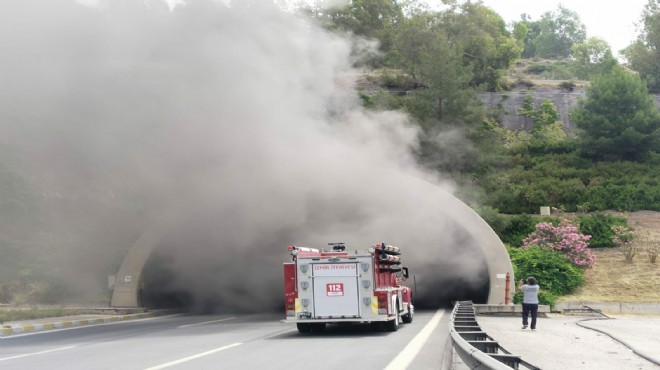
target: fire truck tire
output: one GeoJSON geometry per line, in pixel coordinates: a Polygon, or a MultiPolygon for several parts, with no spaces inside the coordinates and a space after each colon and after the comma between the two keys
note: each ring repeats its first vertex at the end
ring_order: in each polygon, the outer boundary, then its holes
{"type": "Polygon", "coordinates": [[[403,323],[412,323],[413,319],[413,312],[409,304],[408,306],[408,313],[402,316],[401,318],[403,323]]]}
{"type": "Polygon", "coordinates": [[[321,332],[325,331],[326,327],[326,323],[315,323],[311,324],[311,331],[314,332],[321,332]]]}
{"type": "Polygon", "coordinates": [[[397,301],[395,311],[395,318],[392,320],[386,322],[386,331],[391,332],[397,331],[399,329],[400,319],[401,319],[399,311],[399,306],[397,301]]]}
{"type": "Polygon", "coordinates": [[[307,333],[311,332],[312,328],[312,325],[308,323],[296,323],[299,333],[307,333]]]}

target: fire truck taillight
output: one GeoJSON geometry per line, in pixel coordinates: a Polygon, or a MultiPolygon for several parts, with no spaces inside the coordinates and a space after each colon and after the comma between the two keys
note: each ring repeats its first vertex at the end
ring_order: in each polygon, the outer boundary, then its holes
{"type": "Polygon", "coordinates": [[[388,312],[387,308],[388,308],[387,296],[387,292],[376,292],[376,294],[378,301],[378,314],[381,315],[387,314],[388,312]]]}
{"type": "Polygon", "coordinates": [[[286,298],[286,315],[291,317],[295,316],[295,297],[291,296],[290,296],[286,298]]]}

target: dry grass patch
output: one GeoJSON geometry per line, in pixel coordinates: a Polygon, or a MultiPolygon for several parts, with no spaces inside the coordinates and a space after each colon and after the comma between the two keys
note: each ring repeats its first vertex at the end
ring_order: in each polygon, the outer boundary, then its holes
{"type": "Polygon", "coordinates": [[[560,301],[589,301],[644,302],[660,302],[660,263],[650,263],[644,251],[640,251],[631,264],[626,262],[620,250],[616,248],[594,250],[597,260],[593,267],[585,271],[585,285],[577,290],[574,294],[561,297],[560,301]]]}
{"type": "Polygon", "coordinates": [[[597,259],[593,267],[585,271],[585,284],[572,295],[560,297],[560,301],[628,302],[660,302],[660,259],[655,263],[650,263],[648,252],[654,248],[657,252],[660,247],[660,212],[652,211],[639,211],[630,213],[612,212],[607,212],[617,216],[627,217],[629,225],[635,228],[636,237],[632,243],[638,248],[632,263],[626,262],[623,254],[619,248],[594,249],[597,259]]]}
{"type": "Polygon", "coordinates": [[[75,310],[60,308],[4,308],[0,310],[0,324],[7,322],[22,320],[30,320],[44,318],[79,314],[79,310],[75,310]]]}

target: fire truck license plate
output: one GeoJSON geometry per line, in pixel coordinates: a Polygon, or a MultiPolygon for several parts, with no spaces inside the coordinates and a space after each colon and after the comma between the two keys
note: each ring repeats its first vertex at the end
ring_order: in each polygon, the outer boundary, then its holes
{"type": "Polygon", "coordinates": [[[344,294],[344,287],[343,283],[328,283],[330,284],[326,284],[326,290],[327,296],[343,296],[344,294]]]}

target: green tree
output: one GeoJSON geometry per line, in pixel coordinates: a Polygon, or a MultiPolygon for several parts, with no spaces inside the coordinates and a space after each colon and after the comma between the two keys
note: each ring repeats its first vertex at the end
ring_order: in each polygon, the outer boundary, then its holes
{"type": "Polygon", "coordinates": [[[514,34],[519,35],[516,31],[524,27],[526,31],[525,37],[523,40],[523,49],[521,57],[525,59],[530,59],[536,57],[536,49],[534,41],[541,33],[541,21],[533,21],[528,14],[521,14],[521,20],[517,22],[514,22],[514,34]]]}
{"type": "Polygon", "coordinates": [[[513,25],[512,35],[516,41],[519,47],[524,51],[526,41],[530,31],[527,23],[521,22],[514,22],[513,25]]]}
{"type": "Polygon", "coordinates": [[[553,102],[548,99],[542,100],[541,107],[535,112],[534,117],[535,129],[540,129],[541,127],[550,125],[556,122],[560,119],[559,113],[556,108],[553,102]]]}
{"type": "Polygon", "coordinates": [[[472,78],[471,70],[462,64],[461,49],[450,45],[447,34],[442,27],[440,16],[427,12],[414,15],[404,20],[395,38],[390,59],[396,67],[406,73],[411,80],[413,91],[402,99],[402,106],[422,123],[424,128],[428,128],[438,122],[447,121],[461,121],[464,112],[469,107],[472,94],[469,84],[472,78]]]}
{"type": "Polygon", "coordinates": [[[536,111],[532,96],[531,94],[527,94],[521,106],[518,110],[518,114],[528,117],[534,118],[536,111]]]}
{"type": "Polygon", "coordinates": [[[555,146],[560,144],[566,139],[567,135],[565,130],[561,121],[556,121],[550,124],[536,127],[535,128],[533,135],[532,145],[543,146],[555,146]]]}
{"type": "Polygon", "coordinates": [[[470,85],[474,87],[479,87],[491,91],[499,90],[501,78],[511,65],[520,58],[522,47],[519,42],[506,28],[505,22],[498,14],[488,7],[484,6],[482,2],[467,2],[459,5],[455,4],[442,14],[442,23],[448,37],[447,41],[461,49],[462,53],[463,64],[471,68],[473,75],[470,85]]]}
{"type": "Polygon", "coordinates": [[[616,60],[613,56],[609,44],[603,39],[595,37],[591,37],[584,43],[574,44],[572,48],[572,54],[575,61],[574,70],[577,77],[583,79],[589,79],[601,74],[610,72],[613,67],[619,63],[616,60]]]}
{"type": "Polygon", "coordinates": [[[532,144],[536,146],[543,146],[549,144],[555,145],[566,139],[566,133],[560,120],[560,116],[552,100],[546,99],[542,102],[540,108],[536,109],[531,95],[527,95],[524,100],[522,105],[518,110],[518,114],[533,118],[534,125],[531,130],[532,138],[532,144]]]}
{"type": "MultiPolygon", "coordinates": [[[[378,40],[380,52],[388,53],[392,45],[398,25],[400,24],[404,17],[402,8],[396,0],[350,0],[343,6],[327,7],[322,1],[307,9],[308,13],[319,20],[327,29],[347,31],[364,37],[378,40]]],[[[369,61],[373,64],[382,64],[382,58],[376,57],[369,61]]]]}
{"type": "Polygon", "coordinates": [[[534,114],[534,126],[531,131],[532,135],[532,144],[541,146],[550,145],[556,145],[562,142],[566,137],[566,133],[563,126],[563,123],[560,119],[559,113],[551,100],[545,99],[539,108],[534,114]]]}
{"type": "Polygon", "coordinates": [[[641,161],[646,159],[650,152],[657,152],[660,148],[660,114],[655,106],[653,98],[648,92],[645,84],[638,75],[630,73],[619,67],[615,67],[611,73],[597,77],[586,90],[586,98],[581,100],[578,105],[571,113],[571,118],[581,130],[582,145],[582,152],[586,157],[601,160],[624,160],[641,161]]]}
{"type": "Polygon", "coordinates": [[[411,78],[416,83],[421,83],[422,75],[422,71],[425,67],[425,63],[429,56],[440,51],[445,38],[441,33],[439,27],[437,18],[428,13],[420,13],[404,20],[395,36],[391,58],[395,65],[404,70],[411,78]]]}
{"type": "Polygon", "coordinates": [[[580,19],[577,13],[559,5],[555,12],[547,12],[543,14],[539,26],[540,30],[539,35],[533,40],[537,57],[548,58],[554,59],[571,57],[571,49],[574,44],[584,43],[586,36],[586,28],[580,19]]]}
{"type": "Polygon", "coordinates": [[[649,0],[642,14],[641,24],[643,27],[636,41],[621,52],[627,59],[631,68],[638,72],[642,78],[646,81],[650,91],[656,93],[660,92],[660,0],[649,0]]]}

